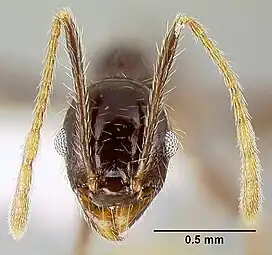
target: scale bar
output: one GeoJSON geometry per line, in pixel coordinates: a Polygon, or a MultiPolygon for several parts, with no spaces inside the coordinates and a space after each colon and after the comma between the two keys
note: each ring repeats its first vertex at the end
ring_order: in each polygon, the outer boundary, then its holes
{"type": "Polygon", "coordinates": [[[155,233],[184,233],[195,232],[212,233],[210,232],[219,233],[255,233],[258,231],[255,229],[156,229],[152,231],[155,233]]]}

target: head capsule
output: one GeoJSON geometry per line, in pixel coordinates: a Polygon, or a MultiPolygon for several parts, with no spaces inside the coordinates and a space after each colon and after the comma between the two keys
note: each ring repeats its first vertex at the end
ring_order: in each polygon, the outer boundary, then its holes
{"type": "Polygon", "coordinates": [[[151,84],[145,82],[148,72],[143,63],[141,55],[134,52],[129,52],[126,48],[125,53],[119,50],[107,55],[102,62],[100,76],[103,72],[107,76],[91,85],[87,89],[89,98],[87,107],[88,121],[91,132],[89,138],[89,151],[91,170],[86,168],[78,144],[78,134],[76,107],[76,101],[72,102],[65,118],[62,130],[59,134],[60,139],[56,143],[57,150],[65,157],[70,184],[78,199],[84,212],[85,218],[89,224],[108,240],[122,240],[121,234],[130,228],[140,217],[163,187],[167,172],[169,160],[177,150],[177,139],[169,129],[168,121],[164,109],[159,113],[158,122],[151,145],[153,151],[149,156],[148,170],[143,178],[140,192],[133,189],[133,182],[138,171],[145,138],[144,133],[146,126],[145,120],[148,114],[148,107],[151,84]],[[89,174],[90,170],[95,174],[95,185],[90,185],[89,174]]]}

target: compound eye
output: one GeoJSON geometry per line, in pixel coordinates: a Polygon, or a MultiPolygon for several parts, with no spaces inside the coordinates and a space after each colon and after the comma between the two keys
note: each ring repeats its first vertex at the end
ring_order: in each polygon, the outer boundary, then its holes
{"type": "Polygon", "coordinates": [[[55,149],[60,156],[62,157],[66,157],[67,153],[67,145],[66,132],[64,128],[61,128],[57,133],[54,139],[54,145],[55,149]]]}
{"type": "Polygon", "coordinates": [[[168,131],[165,136],[165,148],[166,156],[169,158],[173,157],[176,153],[179,147],[179,141],[177,137],[172,131],[168,131]]]}

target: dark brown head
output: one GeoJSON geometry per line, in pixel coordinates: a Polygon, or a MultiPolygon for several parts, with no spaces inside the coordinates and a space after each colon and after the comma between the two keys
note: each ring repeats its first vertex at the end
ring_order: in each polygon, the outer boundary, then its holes
{"type": "Polygon", "coordinates": [[[144,144],[147,135],[146,118],[149,113],[149,102],[150,88],[144,83],[128,77],[118,77],[107,77],[87,87],[88,99],[86,106],[87,116],[86,120],[89,129],[88,146],[89,168],[87,167],[79,143],[79,128],[77,119],[76,102],[72,102],[65,119],[63,126],[56,139],[57,149],[66,159],[68,177],[72,188],[76,194],[83,210],[87,222],[97,230],[101,235],[110,240],[121,240],[121,234],[131,227],[147,208],[162,188],[166,177],[169,159],[177,150],[177,140],[170,130],[165,112],[162,110],[158,116],[155,130],[151,130],[153,134],[150,144],[144,144]],[[142,157],[145,146],[151,146],[151,152],[147,159],[142,157]],[[142,161],[146,162],[143,176],[138,176],[142,161]],[[135,186],[135,183],[140,183],[140,188],[135,186]]]}

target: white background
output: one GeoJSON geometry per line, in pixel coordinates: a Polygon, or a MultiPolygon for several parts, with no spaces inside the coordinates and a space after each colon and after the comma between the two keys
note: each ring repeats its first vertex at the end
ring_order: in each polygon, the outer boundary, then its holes
{"type": "MultiPolygon", "coordinates": [[[[186,37],[180,42],[180,48],[187,48],[176,63],[177,72],[172,79],[177,88],[170,96],[170,103],[175,109],[175,117],[179,125],[187,134],[183,142],[185,154],[181,152],[173,159],[165,189],[156,200],[148,212],[130,232],[127,241],[120,245],[113,245],[96,236],[90,248],[90,254],[170,254],[272,254],[272,249],[269,244],[271,220],[271,152],[271,103],[272,90],[270,85],[272,76],[271,67],[272,52],[271,45],[271,5],[269,1],[262,0],[218,1],[211,0],[163,1],[107,1],[103,0],[97,1],[6,1],[0,0],[0,7],[0,142],[0,254],[10,255],[25,254],[71,254],[75,235],[78,212],[73,195],[69,187],[62,161],[53,149],[53,137],[62,122],[63,114],[57,114],[66,106],[67,89],[61,83],[71,86],[71,81],[65,74],[65,70],[62,66],[57,67],[53,98],[49,107],[45,124],[39,154],[34,166],[35,172],[31,200],[31,211],[28,231],[20,243],[15,243],[7,233],[7,214],[21,160],[22,146],[30,125],[33,102],[39,80],[52,17],[61,7],[70,6],[80,27],[84,28],[83,42],[87,50],[87,55],[91,62],[89,73],[100,48],[120,40],[126,40],[141,46],[146,53],[150,63],[154,63],[156,55],[155,42],[160,43],[166,28],[166,22],[171,20],[180,12],[195,17],[209,29],[209,35],[217,41],[239,75],[249,103],[249,108],[257,135],[264,171],[264,192],[266,199],[259,231],[257,235],[224,234],[225,242],[224,246],[189,246],[184,244],[184,234],[152,234],[153,228],[234,228],[243,227],[237,213],[237,198],[239,194],[239,175],[240,171],[239,152],[236,146],[234,123],[228,100],[228,93],[216,68],[206,55],[200,44],[195,43],[188,29],[184,30],[186,37]]],[[[61,49],[58,60],[67,66],[67,58],[61,49]]]]}

